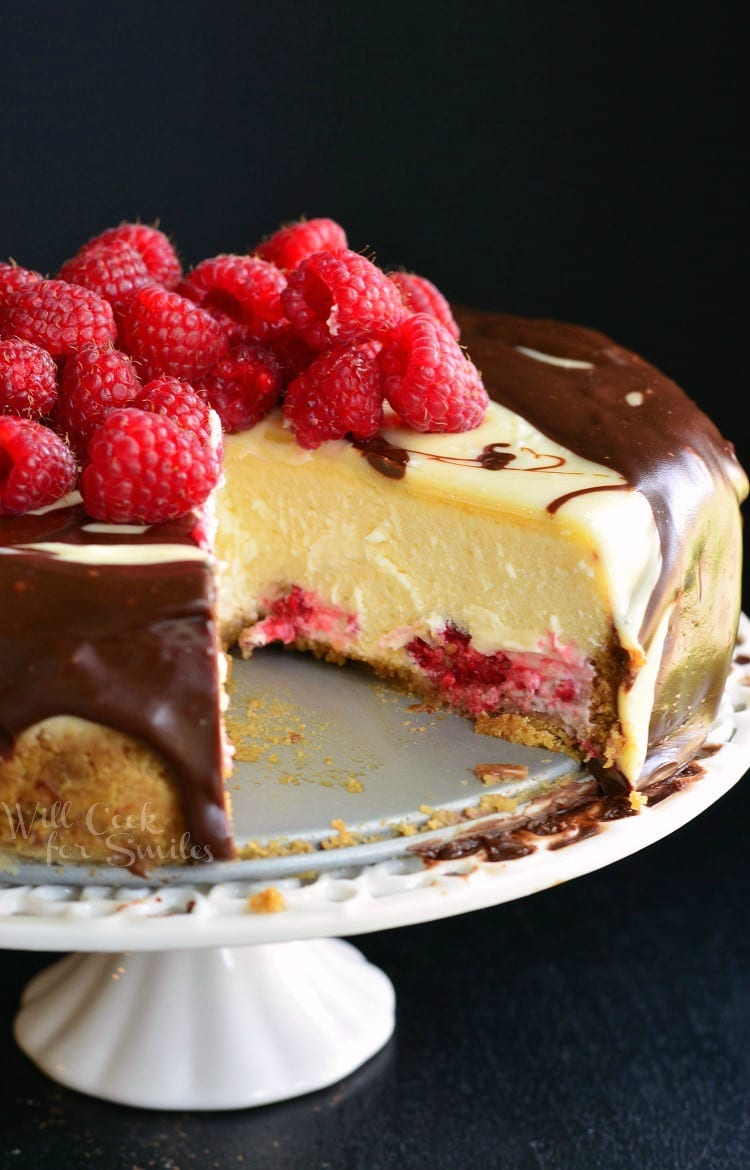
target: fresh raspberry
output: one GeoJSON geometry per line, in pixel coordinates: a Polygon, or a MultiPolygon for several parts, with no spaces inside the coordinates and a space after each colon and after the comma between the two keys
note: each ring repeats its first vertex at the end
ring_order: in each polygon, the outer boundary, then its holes
{"type": "Polygon", "coordinates": [[[444,326],[428,313],[417,313],[399,322],[384,339],[378,359],[383,378],[384,393],[389,403],[411,428],[422,432],[455,432],[469,430],[479,425],[485,416],[489,399],[478,370],[444,326]]]}
{"type": "Polygon", "coordinates": [[[315,449],[326,440],[342,438],[349,434],[358,439],[372,438],[380,429],[383,416],[383,388],[377,361],[378,344],[371,341],[357,345],[338,348],[320,356],[288,385],[283,407],[284,418],[290,424],[298,443],[308,449],[315,449]]]}
{"type": "Polygon", "coordinates": [[[85,248],[95,243],[108,242],[115,240],[123,241],[140,253],[150,274],[152,282],[159,284],[168,289],[175,289],[182,276],[182,268],[179,258],[173,245],[166,234],[156,227],[135,223],[123,223],[115,227],[111,227],[89,240],[85,248]]]}
{"type": "Polygon", "coordinates": [[[10,417],[0,417],[0,515],[18,515],[52,504],[72,490],[75,484],[77,469],[75,458],[63,440],[48,427],[34,421],[10,417]]]}
{"type": "Polygon", "coordinates": [[[145,381],[165,374],[191,383],[226,351],[228,343],[225,333],[211,315],[180,294],[168,291],[157,285],[147,285],[122,309],[119,322],[121,346],[135,361],[145,381]]]}
{"type": "Polygon", "coordinates": [[[171,419],[133,407],[111,412],[93,435],[88,446],[89,461],[82,472],[79,484],[85,510],[93,519],[112,522],[152,524],[177,518],[204,502],[220,479],[221,459],[212,447],[171,419]]]}
{"type": "Polygon", "coordinates": [[[12,414],[36,420],[49,413],[56,401],[58,389],[56,364],[50,355],[34,343],[18,339],[0,340],[0,413],[12,414]]]}
{"type": "Polygon", "coordinates": [[[281,295],[282,304],[292,325],[312,348],[319,350],[360,341],[376,331],[384,331],[401,319],[406,312],[398,289],[376,265],[360,254],[346,249],[314,252],[289,274],[287,287],[281,295]]]}
{"type": "Polygon", "coordinates": [[[54,414],[55,429],[66,437],[74,451],[81,457],[85,454],[88,440],[110,411],[129,405],[142,393],[142,386],[129,357],[116,349],[89,345],[65,361],[61,389],[54,414]]]}
{"type": "Polygon", "coordinates": [[[281,365],[284,387],[315,359],[319,356],[318,351],[312,349],[304,340],[288,323],[282,330],[264,343],[265,347],[274,355],[281,365]]]}
{"type": "Polygon", "coordinates": [[[195,434],[204,442],[211,441],[211,409],[207,401],[188,383],[171,377],[163,376],[150,381],[144,388],[134,405],[143,410],[169,417],[181,427],[195,434]]]}
{"type": "Polygon", "coordinates": [[[454,338],[458,340],[460,333],[459,327],[453,316],[449,302],[435,285],[426,278],[413,273],[395,271],[388,274],[390,279],[399,289],[405,306],[413,313],[422,312],[431,314],[445,326],[454,338]]]}
{"type": "Polygon", "coordinates": [[[108,302],[90,289],[53,279],[28,284],[17,291],[6,306],[0,310],[0,332],[5,338],[14,336],[31,341],[45,349],[55,358],[67,357],[89,343],[105,346],[115,340],[116,330],[112,307],[108,302]]]}
{"type": "Polygon", "coordinates": [[[36,271],[23,268],[12,263],[2,262],[0,266],[0,306],[5,305],[19,289],[28,285],[37,283],[43,279],[42,275],[36,271]]]}
{"type": "Polygon", "coordinates": [[[141,254],[124,240],[114,239],[107,242],[86,245],[60,268],[58,277],[71,283],[89,288],[107,300],[114,308],[130,299],[138,289],[154,281],[141,254]]]}
{"type": "Polygon", "coordinates": [[[178,291],[207,311],[223,326],[231,343],[246,341],[264,341],[287,324],[281,301],[281,294],[286,285],[286,277],[273,265],[255,257],[230,254],[221,254],[200,262],[179,285],[178,291]]]}
{"type": "Polygon", "coordinates": [[[279,402],[283,391],[283,378],[281,365],[271,353],[258,344],[249,343],[231,348],[199,381],[198,386],[221,419],[223,431],[233,433],[251,428],[279,402]]]}
{"type": "Polygon", "coordinates": [[[302,220],[283,226],[262,242],[255,248],[254,254],[264,260],[271,262],[279,268],[290,270],[296,268],[302,261],[315,252],[325,250],[346,249],[348,245],[345,231],[338,223],[328,218],[315,218],[308,220],[302,220]]]}

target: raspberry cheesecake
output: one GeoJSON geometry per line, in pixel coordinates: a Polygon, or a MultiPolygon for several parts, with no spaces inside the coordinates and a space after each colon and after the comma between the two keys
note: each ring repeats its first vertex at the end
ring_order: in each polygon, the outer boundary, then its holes
{"type": "Polygon", "coordinates": [[[701,749],[726,682],[739,616],[743,502],[749,486],[731,445],[676,384],[634,354],[590,329],[450,306],[432,282],[408,272],[387,273],[349,246],[340,224],[320,219],[285,225],[246,255],[220,254],[184,273],[169,239],[155,228],[125,223],[88,241],[54,278],[0,264],[0,798],[18,817],[0,818],[0,843],[31,856],[46,856],[51,835],[68,846],[66,860],[107,858],[113,815],[155,862],[232,857],[235,852],[226,784],[232,765],[222,721],[225,651],[251,654],[275,641],[336,661],[360,660],[433,704],[462,713],[483,733],[567,753],[587,766],[605,791],[636,789],[677,772],[701,749]],[[38,816],[32,810],[54,808],[65,816],[38,816]]]}

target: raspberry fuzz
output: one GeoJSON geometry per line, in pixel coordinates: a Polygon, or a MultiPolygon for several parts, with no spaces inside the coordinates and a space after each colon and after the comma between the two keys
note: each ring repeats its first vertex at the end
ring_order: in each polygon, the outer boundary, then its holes
{"type": "Polygon", "coordinates": [[[121,347],[132,357],[142,378],[148,380],[164,374],[191,382],[217,360],[227,349],[228,341],[224,331],[211,315],[180,294],[168,291],[156,285],[149,285],[139,291],[122,311],[120,322],[121,347]]]}
{"type": "Polygon", "coordinates": [[[112,306],[92,290],[55,279],[26,284],[11,297],[8,304],[0,309],[0,334],[4,337],[18,337],[35,343],[45,349],[55,358],[64,358],[87,344],[107,345],[115,340],[116,330],[112,306]]]}
{"type": "Polygon", "coordinates": [[[79,484],[86,512],[96,520],[118,523],[154,524],[179,517],[204,502],[219,481],[221,466],[219,454],[211,446],[169,418],[137,408],[130,407],[110,413],[91,438],[88,448],[89,461],[83,469],[79,484]]]}
{"type": "Polygon", "coordinates": [[[43,279],[42,275],[33,270],[26,269],[12,263],[2,262],[0,266],[0,306],[7,304],[10,298],[21,288],[27,285],[37,283],[43,279]]]}
{"type": "Polygon", "coordinates": [[[289,274],[287,287],[281,295],[282,304],[293,327],[314,350],[324,350],[335,345],[347,344],[363,340],[370,334],[387,330],[407,313],[399,290],[376,265],[361,254],[345,249],[314,252],[289,274]]]}
{"type": "Polygon", "coordinates": [[[123,223],[118,226],[109,228],[89,240],[87,246],[114,241],[122,241],[140,253],[153,282],[159,284],[168,289],[175,289],[182,276],[182,266],[176,251],[168,236],[157,227],[136,223],[123,223]]]}
{"type": "Polygon", "coordinates": [[[449,303],[437,287],[428,279],[413,273],[395,271],[388,274],[390,279],[399,289],[405,306],[413,313],[424,312],[431,314],[445,326],[454,338],[458,340],[460,333],[459,327],[453,316],[449,303]]]}
{"type": "Polygon", "coordinates": [[[403,320],[384,337],[378,360],[383,379],[384,394],[391,406],[410,427],[419,432],[458,432],[472,429],[480,424],[485,417],[489,400],[479,372],[446,328],[430,314],[418,313],[403,320]]]}
{"type": "Polygon", "coordinates": [[[110,347],[102,348],[92,345],[85,347],[65,362],[61,389],[54,415],[54,427],[66,437],[74,451],[83,457],[89,438],[111,410],[123,407],[134,401],[142,391],[142,386],[131,361],[126,355],[110,347]]]}
{"type": "Polygon", "coordinates": [[[323,441],[343,438],[349,434],[358,439],[374,438],[383,422],[383,389],[377,362],[378,343],[366,342],[359,345],[334,349],[319,357],[291,382],[287,389],[283,409],[284,417],[292,429],[299,444],[308,449],[316,449],[323,441]]]}
{"type": "Polygon", "coordinates": [[[348,248],[347,239],[344,229],[336,222],[329,218],[314,218],[309,220],[302,219],[280,228],[256,247],[254,254],[264,260],[270,262],[279,268],[290,270],[296,268],[302,261],[315,252],[323,250],[329,251],[348,248]]]}
{"type": "Polygon", "coordinates": [[[134,405],[143,410],[169,417],[181,427],[193,433],[206,443],[211,440],[211,409],[208,402],[188,383],[172,377],[162,376],[147,383],[134,405]]]}
{"type": "Polygon", "coordinates": [[[223,328],[232,342],[249,341],[263,341],[279,332],[286,322],[280,296],[286,285],[286,278],[275,266],[261,259],[233,254],[221,254],[200,262],[180,284],[178,291],[210,313],[223,328]]]}
{"type": "Polygon", "coordinates": [[[280,400],[283,387],[282,367],[277,359],[267,350],[256,344],[247,344],[233,347],[203,376],[198,385],[220,417],[223,429],[227,434],[248,429],[261,420],[280,400]]]}
{"type": "Polygon", "coordinates": [[[56,364],[48,353],[33,343],[15,338],[0,342],[0,413],[6,413],[33,419],[38,419],[52,411],[57,397],[58,389],[56,364]]]}
{"type": "Polygon", "coordinates": [[[71,491],[75,484],[77,469],[75,458],[63,440],[48,427],[31,420],[0,416],[0,515],[20,515],[55,502],[71,491]]]}
{"type": "Polygon", "coordinates": [[[79,252],[62,266],[58,278],[88,288],[99,294],[115,308],[130,299],[138,289],[151,282],[153,279],[140,253],[124,240],[114,239],[84,246],[79,252]]]}

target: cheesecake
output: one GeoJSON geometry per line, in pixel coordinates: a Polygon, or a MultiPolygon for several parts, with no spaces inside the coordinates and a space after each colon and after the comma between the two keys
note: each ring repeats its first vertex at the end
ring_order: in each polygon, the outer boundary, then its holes
{"type": "Polygon", "coordinates": [[[456,310],[463,341],[480,369],[492,400],[482,425],[461,434],[421,434],[396,427],[367,442],[327,442],[311,453],[296,445],[277,410],[250,431],[227,437],[216,549],[222,569],[218,616],[226,644],[237,642],[244,655],[272,641],[295,645],[336,660],[359,659],[430,701],[471,717],[479,731],[569,753],[588,765],[607,790],[638,788],[694,755],[713,720],[729,666],[738,621],[741,562],[741,501],[748,485],[729,445],[675,384],[639,358],[591,330],[476,311],[456,310]]]}
{"type": "Polygon", "coordinates": [[[731,661],[740,611],[742,513],[749,485],[731,444],[673,380],[599,332],[577,326],[451,306],[461,346],[480,373],[489,400],[480,422],[456,432],[421,430],[386,405],[376,432],[301,444],[289,422],[282,395],[256,422],[223,435],[221,478],[208,498],[177,517],[155,522],[112,523],[92,515],[78,490],[20,515],[0,515],[0,804],[0,845],[25,856],[46,858],[52,837],[65,861],[111,860],[111,826],[122,826],[156,863],[233,858],[236,854],[229,795],[233,751],[224,727],[228,655],[252,656],[273,642],[338,663],[359,661],[430,706],[460,713],[482,734],[565,753],[589,770],[604,792],[638,791],[681,770],[699,751],[716,715],[731,661]]]}

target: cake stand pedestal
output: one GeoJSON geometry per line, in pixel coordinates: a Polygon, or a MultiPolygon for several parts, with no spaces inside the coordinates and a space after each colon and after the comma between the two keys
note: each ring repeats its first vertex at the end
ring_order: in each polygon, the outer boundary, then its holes
{"type": "Polygon", "coordinates": [[[254,946],[138,953],[68,955],[42,972],[27,985],[15,1023],[15,1037],[22,1050],[51,1078],[78,1091],[126,1105],[163,1109],[218,1110],[267,1104],[326,1087],[348,1075],[375,1054],[389,1040],[394,1028],[395,995],[389,979],[346,941],[325,939],[254,946]]]}

